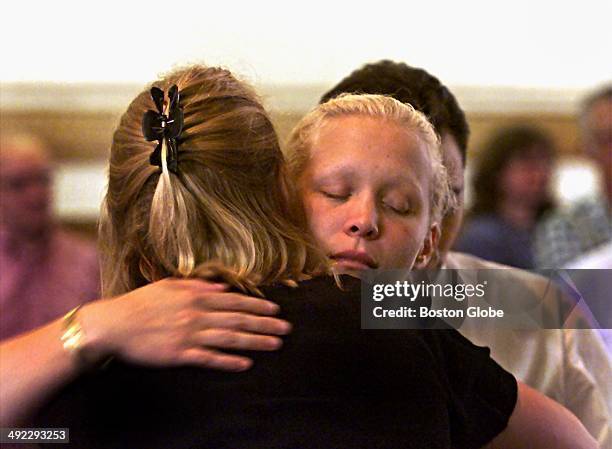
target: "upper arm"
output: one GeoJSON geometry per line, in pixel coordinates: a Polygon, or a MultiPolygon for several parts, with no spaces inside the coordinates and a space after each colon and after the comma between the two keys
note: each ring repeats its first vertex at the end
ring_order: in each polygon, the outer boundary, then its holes
{"type": "Polygon", "coordinates": [[[519,382],[517,403],[505,430],[485,447],[499,449],[513,449],[518,447],[528,449],[547,449],[553,447],[559,449],[597,449],[597,444],[577,418],[570,412],[559,404],[526,385],[519,382]]]}
{"type": "Polygon", "coordinates": [[[612,363],[599,334],[593,329],[568,329],[562,331],[564,346],[566,353],[564,360],[564,382],[569,393],[566,402],[567,406],[580,420],[591,434],[598,440],[599,444],[606,447],[612,443],[612,430],[610,426],[612,419],[612,385],[609,381],[612,377],[612,363]]]}

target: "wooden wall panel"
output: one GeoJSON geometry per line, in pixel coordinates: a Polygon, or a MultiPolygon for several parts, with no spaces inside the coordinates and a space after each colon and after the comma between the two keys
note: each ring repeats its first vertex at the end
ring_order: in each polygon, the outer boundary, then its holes
{"type": "MultiPolygon", "coordinates": [[[[14,111],[5,110],[0,111],[0,132],[23,129],[29,129],[50,142],[53,151],[59,162],[92,160],[103,161],[107,159],[113,132],[119,120],[120,112],[71,111],[51,111],[47,110],[31,111],[18,110],[14,111]]],[[[578,153],[577,136],[577,124],[574,115],[570,113],[561,114],[505,113],[468,113],[471,130],[471,136],[468,154],[468,161],[478,154],[484,142],[498,127],[521,123],[539,126],[549,132],[555,141],[561,155],[572,155],[578,153]]],[[[284,144],[291,129],[302,116],[301,112],[276,112],[271,114],[282,143],[284,144]]],[[[93,237],[96,229],[95,221],[92,217],[91,221],[76,221],[64,220],[64,224],[80,232],[93,237]]]]}
{"type": "Polygon", "coordinates": [[[516,125],[520,124],[537,126],[549,134],[556,144],[560,155],[564,156],[574,154],[579,151],[578,136],[578,128],[575,116],[568,114],[563,115],[543,114],[493,114],[473,113],[468,115],[468,119],[471,129],[471,133],[468,154],[470,157],[479,153],[487,139],[500,127],[516,125]]]}
{"type": "Polygon", "coordinates": [[[5,132],[19,130],[30,131],[38,135],[49,143],[54,155],[59,161],[68,160],[90,160],[107,158],[112,138],[112,134],[119,120],[120,112],[63,111],[8,111],[4,110],[1,114],[0,123],[0,132],[5,132]]]}
{"type": "MultiPolygon", "coordinates": [[[[468,153],[468,157],[472,157],[480,152],[485,141],[500,127],[522,124],[537,126],[548,132],[556,144],[560,156],[572,155],[579,152],[578,139],[578,131],[576,117],[572,114],[539,114],[517,113],[509,114],[487,113],[469,113],[467,116],[471,131],[468,153]]],[[[285,113],[274,116],[276,128],[282,142],[285,142],[290,131],[300,118],[302,114],[290,113],[285,113]]]]}

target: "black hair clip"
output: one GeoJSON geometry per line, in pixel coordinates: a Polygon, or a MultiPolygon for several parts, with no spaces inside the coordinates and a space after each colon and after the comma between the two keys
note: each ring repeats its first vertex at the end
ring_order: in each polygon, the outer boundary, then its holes
{"type": "Polygon", "coordinates": [[[142,131],[144,136],[147,141],[152,141],[156,140],[159,142],[150,157],[150,164],[162,168],[161,151],[164,138],[167,146],[167,166],[170,171],[177,174],[178,166],[178,146],[176,140],[181,133],[183,126],[183,113],[179,105],[179,93],[177,85],[173,85],[168,92],[169,106],[167,110],[167,114],[164,114],[164,91],[156,87],[151,88],[151,96],[156,106],[157,111],[149,110],[144,114],[142,122],[142,131]]]}

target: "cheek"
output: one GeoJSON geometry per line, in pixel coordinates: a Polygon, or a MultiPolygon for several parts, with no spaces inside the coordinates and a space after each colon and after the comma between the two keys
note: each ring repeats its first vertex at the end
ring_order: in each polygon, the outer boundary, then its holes
{"type": "Polygon", "coordinates": [[[305,195],[303,201],[306,218],[309,229],[316,241],[316,243],[326,249],[333,233],[333,227],[334,229],[332,214],[325,205],[323,201],[319,200],[312,195],[305,195]]]}
{"type": "Polygon", "coordinates": [[[506,189],[513,186],[517,184],[517,180],[520,181],[521,176],[520,172],[508,168],[501,173],[500,180],[500,184],[502,188],[506,189]]]}
{"type": "Polygon", "coordinates": [[[387,227],[388,233],[384,250],[384,259],[381,268],[411,268],[416,257],[421,248],[426,232],[426,224],[419,221],[415,221],[400,225],[396,224],[387,227]]]}

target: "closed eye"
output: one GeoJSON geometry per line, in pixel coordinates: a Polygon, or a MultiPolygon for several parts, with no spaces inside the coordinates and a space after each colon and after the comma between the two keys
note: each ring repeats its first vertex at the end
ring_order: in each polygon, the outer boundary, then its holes
{"type": "Polygon", "coordinates": [[[399,215],[406,215],[411,214],[412,210],[410,206],[399,206],[388,203],[383,202],[384,206],[389,209],[393,212],[399,215]]]}
{"type": "Polygon", "coordinates": [[[326,197],[335,200],[340,201],[348,199],[351,195],[347,193],[338,193],[326,191],[321,191],[321,194],[326,197]]]}

